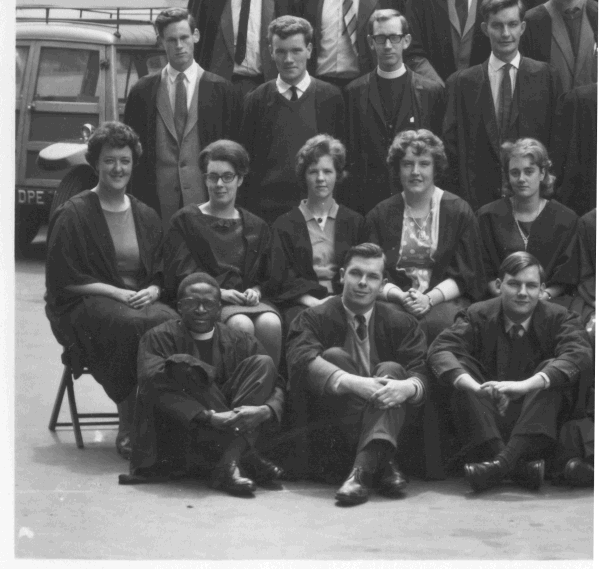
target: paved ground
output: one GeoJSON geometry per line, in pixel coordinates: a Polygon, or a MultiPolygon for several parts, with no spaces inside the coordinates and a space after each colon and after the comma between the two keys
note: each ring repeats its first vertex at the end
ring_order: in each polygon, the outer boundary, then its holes
{"type": "MultiPolygon", "coordinates": [[[[341,508],[334,506],[333,487],[309,483],[285,483],[281,490],[259,490],[253,499],[238,499],[214,492],[201,483],[181,482],[168,485],[118,486],[117,478],[128,466],[114,451],[114,429],[91,429],[84,432],[85,450],[77,450],[71,430],[52,435],[46,428],[61,373],[60,352],[43,313],[43,252],[37,251],[38,259],[16,262],[15,499],[15,557],[37,559],[80,559],[313,560],[439,560],[443,559],[494,560],[580,560],[576,566],[590,566],[593,553],[593,491],[569,490],[546,486],[535,496],[512,485],[475,498],[461,480],[434,482],[411,481],[405,500],[391,501],[376,497],[361,507],[341,508]]],[[[80,409],[113,411],[111,402],[89,375],[75,383],[80,409]]]]}

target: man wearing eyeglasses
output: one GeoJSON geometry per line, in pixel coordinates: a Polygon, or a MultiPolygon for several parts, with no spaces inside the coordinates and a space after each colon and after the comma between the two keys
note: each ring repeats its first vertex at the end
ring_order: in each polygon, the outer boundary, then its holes
{"type": "Polygon", "coordinates": [[[211,465],[210,486],[234,495],[248,495],[254,492],[257,484],[271,482],[282,475],[280,468],[257,453],[254,447],[264,424],[281,422],[284,401],[284,386],[272,360],[254,337],[218,322],[221,307],[219,283],[206,273],[193,273],[184,279],[179,286],[177,307],[181,318],[156,327],[142,337],[138,354],[138,377],[139,385],[134,426],[135,433],[129,476],[121,477],[121,483],[135,483],[163,477],[172,477],[179,472],[194,472],[195,468],[211,465]]]}
{"type": "Polygon", "coordinates": [[[374,11],[368,22],[368,42],[377,60],[377,68],[350,83],[345,90],[348,116],[347,133],[352,177],[341,192],[347,194],[340,198],[347,206],[364,215],[380,202],[397,191],[386,164],[387,151],[396,134],[402,130],[426,128],[440,135],[444,110],[444,88],[405,67],[402,55],[411,42],[409,25],[405,17],[395,10],[387,9],[374,11]]]}

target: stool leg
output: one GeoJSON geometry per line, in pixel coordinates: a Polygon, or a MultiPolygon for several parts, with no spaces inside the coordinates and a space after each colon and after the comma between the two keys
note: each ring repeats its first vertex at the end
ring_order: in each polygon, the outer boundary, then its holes
{"type": "Polygon", "coordinates": [[[63,400],[65,391],[67,387],[68,382],[71,377],[71,370],[70,366],[65,365],[64,368],[58,392],[55,401],[50,420],[48,427],[50,431],[54,432],[55,430],[63,400]]]}
{"type": "Polygon", "coordinates": [[[76,404],[72,377],[70,374],[66,385],[69,403],[70,410],[73,426],[76,442],[78,448],[84,448],[84,445],[81,432],[78,414],[76,404]]]}

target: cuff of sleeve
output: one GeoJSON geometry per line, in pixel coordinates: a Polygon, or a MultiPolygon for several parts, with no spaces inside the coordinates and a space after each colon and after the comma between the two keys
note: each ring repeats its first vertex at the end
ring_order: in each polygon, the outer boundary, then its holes
{"type": "Polygon", "coordinates": [[[197,425],[208,426],[210,425],[210,420],[212,416],[215,412],[214,410],[202,410],[193,418],[193,422],[197,425]]]}
{"type": "Polygon", "coordinates": [[[452,383],[454,387],[458,387],[458,385],[463,378],[468,378],[472,377],[468,374],[466,373],[460,373],[452,382],[452,383]]]}
{"type": "Polygon", "coordinates": [[[424,395],[425,390],[423,382],[418,378],[412,377],[407,380],[412,382],[416,389],[416,393],[412,397],[408,399],[408,403],[416,405],[422,402],[424,395]]]}
{"type": "Polygon", "coordinates": [[[337,370],[331,374],[326,383],[325,388],[325,392],[329,394],[334,394],[336,395],[340,394],[339,390],[340,382],[343,376],[347,374],[341,370],[337,370]]]}
{"type": "Polygon", "coordinates": [[[542,372],[540,372],[536,375],[539,375],[542,379],[544,381],[544,385],[543,389],[548,389],[550,386],[550,380],[546,373],[542,372]]]}
{"type": "Polygon", "coordinates": [[[383,296],[387,302],[388,298],[389,292],[394,289],[402,290],[398,287],[398,286],[392,283],[386,283],[386,285],[384,285],[383,292],[383,296]]]}

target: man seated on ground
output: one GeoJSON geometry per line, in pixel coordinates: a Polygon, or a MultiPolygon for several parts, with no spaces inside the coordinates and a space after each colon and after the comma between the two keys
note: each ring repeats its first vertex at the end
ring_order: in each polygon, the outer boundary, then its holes
{"type": "MultiPolygon", "coordinates": [[[[354,464],[348,477],[336,494],[336,499],[343,504],[358,504],[366,501],[376,474],[377,489],[385,495],[399,496],[407,484],[394,459],[398,438],[408,413],[408,406],[419,404],[425,398],[427,382],[425,362],[426,346],[425,338],[413,317],[376,300],[384,285],[384,253],[378,245],[366,243],[349,248],[340,273],[343,293],[318,306],[305,310],[292,322],[287,341],[291,388],[295,394],[304,393],[307,397],[310,417],[339,429],[345,442],[341,446],[352,451],[341,456],[339,460],[350,462],[354,455],[354,464]]],[[[332,431],[326,427],[311,437],[318,454],[340,454],[340,448],[331,442],[332,431]]]]}
{"type": "MultiPolygon", "coordinates": [[[[527,252],[517,252],[508,256],[500,266],[497,284],[500,290],[499,298],[473,304],[458,315],[452,327],[440,333],[429,349],[428,364],[437,378],[456,387],[455,396],[451,402],[457,427],[464,443],[465,475],[472,488],[477,492],[498,485],[507,477],[527,489],[538,490],[544,478],[545,458],[550,458],[556,449],[557,431],[571,409],[580,381],[584,381],[592,371],[592,350],[578,316],[555,304],[539,300],[544,288],[544,271],[537,259],[527,252]]],[[[583,478],[588,478],[591,466],[574,457],[563,466],[562,477],[574,485],[583,478]]]]}
{"type": "Polygon", "coordinates": [[[253,494],[257,483],[268,482],[281,477],[282,470],[258,454],[254,448],[263,424],[281,420],[284,400],[284,388],[272,360],[253,336],[218,323],[221,306],[220,289],[215,279],[204,273],[193,273],[184,279],[179,286],[177,307],[182,319],[169,321],[152,329],[142,337],[138,355],[138,376],[139,384],[134,425],[135,432],[129,477],[121,477],[121,483],[135,483],[145,478],[170,477],[182,471],[190,471],[197,462],[209,462],[209,451],[216,449],[219,454],[210,479],[211,486],[234,495],[253,494]]]}

